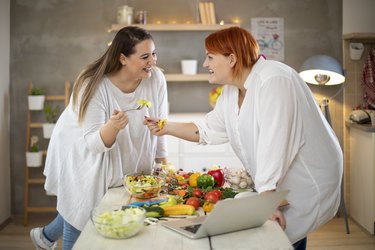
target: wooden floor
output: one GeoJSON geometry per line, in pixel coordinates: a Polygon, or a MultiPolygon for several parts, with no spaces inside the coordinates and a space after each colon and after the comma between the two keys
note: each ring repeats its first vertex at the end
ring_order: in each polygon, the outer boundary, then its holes
{"type": "Polygon", "coordinates": [[[349,224],[350,234],[346,234],[345,224],[343,217],[335,218],[325,225],[316,231],[311,233],[308,237],[308,241],[307,249],[310,250],[369,250],[375,250],[375,236],[370,234],[359,226],[353,221],[349,220],[349,224]]]}
{"type": "MultiPolygon", "coordinates": [[[[343,218],[335,218],[315,232],[311,233],[308,237],[308,250],[356,250],[375,250],[375,237],[364,231],[354,222],[350,221],[350,234],[346,234],[344,222],[343,218]]],[[[32,215],[30,219],[30,223],[28,227],[24,227],[22,223],[22,218],[15,218],[5,227],[0,232],[0,250],[30,250],[34,249],[29,236],[29,232],[31,228],[44,225],[52,219],[52,215],[32,215]]],[[[61,250],[61,241],[59,241],[57,249],[61,250]]]]}

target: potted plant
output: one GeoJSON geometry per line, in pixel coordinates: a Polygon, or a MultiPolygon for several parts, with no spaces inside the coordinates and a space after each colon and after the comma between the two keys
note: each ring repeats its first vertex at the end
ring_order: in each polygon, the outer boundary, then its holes
{"type": "Polygon", "coordinates": [[[44,109],[45,118],[47,122],[48,123],[43,123],[43,134],[44,138],[50,138],[53,130],[57,121],[60,111],[60,107],[58,106],[53,107],[50,105],[46,105],[44,109]]]}
{"type": "Polygon", "coordinates": [[[38,87],[32,87],[30,90],[28,97],[28,100],[29,110],[43,110],[45,98],[44,91],[42,88],[38,87]]]}
{"type": "Polygon", "coordinates": [[[43,156],[41,151],[39,151],[39,140],[38,136],[32,136],[30,142],[30,151],[26,152],[26,163],[28,167],[38,167],[42,166],[42,164],[43,156]]]}

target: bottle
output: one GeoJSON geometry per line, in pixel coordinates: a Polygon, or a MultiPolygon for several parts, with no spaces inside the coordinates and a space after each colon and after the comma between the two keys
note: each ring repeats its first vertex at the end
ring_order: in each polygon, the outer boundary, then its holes
{"type": "Polygon", "coordinates": [[[147,24],[147,11],[143,10],[139,10],[141,11],[137,11],[135,16],[135,20],[137,24],[147,24]]]}

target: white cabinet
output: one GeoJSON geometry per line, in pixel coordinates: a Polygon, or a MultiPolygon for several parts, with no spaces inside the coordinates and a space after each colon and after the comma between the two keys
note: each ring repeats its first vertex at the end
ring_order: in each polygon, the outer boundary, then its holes
{"type": "Polygon", "coordinates": [[[367,127],[364,125],[354,125],[350,127],[350,216],[368,231],[372,234],[374,234],[375,222],[375,128],[367,127]]]}
{"type": "MultiPolygon", "coordinates": [[[[243,168],[242,164],[233,151],[228,143],[219,145],[198,145],[197,143],[181,140],[171,136],[167,136],[168,149],[169,155],[168,160],[178,169],[183,169],[189,171],[201,171],[209,168],[213,165],[220,165],[221,167],[236,168],[243,168]]],[[[193,121],[198,121],[204,119],[204,114],[200,113],[192,113],[184,114],[172,114],[168,117],[170,121],[186,122],[193,121]]]]}

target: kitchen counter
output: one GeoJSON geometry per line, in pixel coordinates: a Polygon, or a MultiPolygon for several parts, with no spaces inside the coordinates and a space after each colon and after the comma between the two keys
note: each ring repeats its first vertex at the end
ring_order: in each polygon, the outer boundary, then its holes
{"type": "Polygon", "coordinates": [[[366,132],[375,133],[375,127],[370,124],[372,123],[362,124],[358,124],[354,122],[350,121],[346,120],[348,121],[345,121],[345,125],[350,128],[352,127],[355,128],[359,129],[366,132]]]}
{"type": "MultiPolygon", "coordinates": [[[[184,249],[188,250],[195,249],[293,249],[289,240],[286,235],[277,223],[269,220],[261,227],[225,234],[193,240],[185,237],[171,230],[161,226],[162,221],[159,221],[157,225],[152,225],[144,227],[138,234],[128,239],[120,239],[118,240],[105,238],[98,233],[91,221],[87,223],[73,248],[75,250],[81,250],[128,249],[134,249],[175,250],[184,249]]],[[[99,205],[116,204],[128,204],[129,196],[123,187],[109,189],[99,205]]]]}
{"type": "Polygon", "coordinates": [[[207,113],[170,113],[168,118],[170,121],[179,122],[184,122],[199,121],[203,120],[206,114],[207,113]]]}

